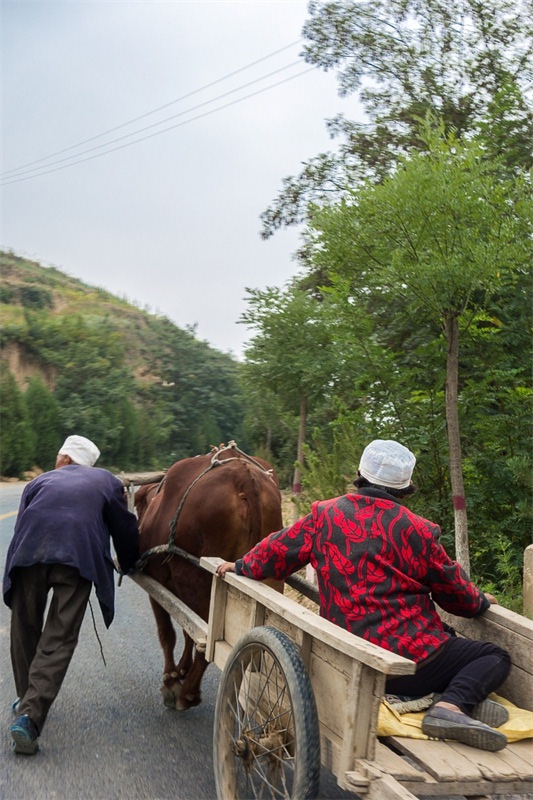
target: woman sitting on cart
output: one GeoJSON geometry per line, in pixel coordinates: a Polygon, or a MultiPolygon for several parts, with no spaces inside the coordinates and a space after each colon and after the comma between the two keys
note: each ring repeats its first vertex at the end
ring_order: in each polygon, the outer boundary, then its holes
{"type": "Polygon", "coordinates": [[[495,751],[506,747],[506,736],[494,728],[507,720],[506,708],[485,698],[505,681],[511,666],[510,654],[495,644],[456,637],[441,620],[434,603],[460,617],[478,617],[498,600],[475,587],[458,563],[451,560],[439,542],[440,526],[409,511],[400,501],[414,492],[411,476],[417,459],[405,446],[391,440],[375,440],[365,448],[361,458],[354,493],[313,504],[311,512],[291,526],[269,535],[236,562],[223,562],[216,571],[221,578],[229,571],[257,580],[272,578],[282,580],[309,563],[316,571],[322,616],[362,638],[417,663],[416,674],[390,678],[385,685],[387,693],[412,697],[439,694],[423,718],[422,731],[431,738],[456,740],[480,749],[495,751]]]}

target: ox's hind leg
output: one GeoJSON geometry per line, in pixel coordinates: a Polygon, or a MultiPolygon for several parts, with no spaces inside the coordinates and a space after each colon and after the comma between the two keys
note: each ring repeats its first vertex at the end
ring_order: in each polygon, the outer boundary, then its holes
{"type": "Polygon", "coordinates": [[[201,703],[201,681],[204,673],[208,665],[204,652],[196,650],[192,667],[182,682],[179,696],[176,700],[176,708],[179,710],[186,710],[201,703]]]}
{"type": "Polygon", "coordinates": [[[180,680],[184,679],[191,669],[193,662],[193,655],[194,641],[184,629],[183,633],[184,639],[184,648],[180,660],[177,665],[176,668],[180,680]]]}
{"type": "Polygon", "coordinates": [[[156,622],[159,640],[164,654],[164,663],[163,684],[161,688],[164,705],[175,708],[177,699],[179,697],[181,686],[178,671],[174,661],[174,651],[176,643],[176,634],[170,616],[160,605],[150,597],[150,601],[156,622]]]}

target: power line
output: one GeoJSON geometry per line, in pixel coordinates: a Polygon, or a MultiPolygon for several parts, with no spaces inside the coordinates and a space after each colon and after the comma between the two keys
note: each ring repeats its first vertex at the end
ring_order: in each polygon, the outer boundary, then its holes
{"type": "MultiPolygon", "coordinates": [[[[21,177],[26,174],[39,171],[63,162],[78,158],[89,153],[109,146],[115,143],[139,134],[196,110],[237,92],[257,83],[294,66],[302,62],[297,60],[240,86],[223,93],[209,100],[203,102],[197,105],[132,132],[102,144],[94,146],[74,155],[67,156],[40,167],[32,167],[26,170],[20,169],[14,174],[5,173],[5,176],[8,180],[21,177]]],[[[12,169],[11,173],[16,172],[12,169]]]]}
{"type": "Polygon", "coordinates": [[[21,165],[4,172],[1,177],[8,177],[13,173],[50,159],[69,151],[75,149],[116,131],[167,108],[190,97],[214,86],[244,71],[289,49],[303,40],[299,39],[252,62],[192,91],[154,109],[144,113],[128,121],[95,135],[76,144],[55,152],[49,155],[21,165]]]}
{"type": "Polygon", "coordinates": [[[49,169],[41,168],[44,170],[36,174],[14,179],[1,184],[5,186],[39,177],[43,175],[62,170],[67,168],[108,154],[154,137],[183,126],[197,120],[234,105],[285,83],[310,72],[315,70],[315,66],[263,88],[211,110],[205,112],[190,119],[140,138],[134,141],[123,144],[102,153],[98,153],[68,164],[49,169]]]}

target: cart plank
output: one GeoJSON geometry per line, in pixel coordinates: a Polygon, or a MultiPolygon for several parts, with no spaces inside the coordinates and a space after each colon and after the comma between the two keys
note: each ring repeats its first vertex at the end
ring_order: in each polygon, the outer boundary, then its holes
{"type": "Polygon", "coordinates": [[[533,739],[529,738],[508,744],[506,748],[499,753],[500,759],[504,760],[516,770],[518,775],[522,779],[533,778],[533,739]]]}
{"type": "Polygon", "coordinates": [[[197,646],[202,648],[206,645],[208,630],[208,624],[199,616],[167,589],[154,579],[142,573],[136,573],[128,576],[142,588],[160,605],[166,610],[191,637],[195,642],[197,646]]]}
{"type": "Polygon", "coordinates": [[[374,762],[367,764],[366,772],[372,780],[367,793],[368,800],[416,800],[416,796],[407,788],[395,779],[392,775],[384,773],[377,766],[374,762]]]}
{"type": "Polygon", "coordinates": [[[420,782],[426,781],[424,774],[380,741],[376,744],[375,762],[379,768],[388,773],[398,780],[408,780],[420,782]]]}
{"type": "MultiPolygon", "coordinates": [[[[495,752],[488,752],[477,748],[469,747],[467,751],[467,756],[470,762],[478,767],[483,777],[489,780],[499,780],[508,781],[521,778],[521,770],[517,769],[516,765],[513,765],[500,754],[505,751],[495,752]]],[[[453,742],[449,742],[448,744],[452,752],[451,757],[454,761],[457,754],[464,755],[466,746],[453,742]]]]}
{"type": "Polygon", "coordinates": [[[503,800],[503,797],[513,800],[519,800],[513,795],[520,794],[520,800],[530,799],[530,793],[533,788],[533,782],[527,782],[513,781],[509,782],[491,781],[484,779],[473,781],[441,782],[437,780],[428,778],[423,784],[417,784],[411,781],[402,781],[403,785],[412,792],[423,797],[444,797],[449,800],[450,795],[467,797],[473,796],[478,800],[482,797],[504,796],[498,799],[503,800]],[[423,786],[423,792],[419,789],[423,786]]]}
{"type": "MultiPolygon", "coordinates": [[[[389,737],[385,740],[411,758],[433,778],[443,782],[458,782],[462,785],[466,782],[483,779],[503,786],[508,783],[518,786],[524,786],[523,782],[533,782],[533,739],[508,744],[504,750],[496,752],[489,752],[470,747],[456,742],[441,742],[409,739],[402,737],[389,737]]],[[[508,787],[504,792],[510,792],[508,787]]]]}
{"type": "Polygon", "coordinates": [[[385,741],[394,745],[398,750],[411,758],[433,777],[444,782],[481,780],[483,775],[479,767],[469,759],[467,750],[475,750],[464,745],[458,745],[458,750],[452,750],[448,743],[444,742],[413,739],[396,737],[387,737],[385,741]]]}

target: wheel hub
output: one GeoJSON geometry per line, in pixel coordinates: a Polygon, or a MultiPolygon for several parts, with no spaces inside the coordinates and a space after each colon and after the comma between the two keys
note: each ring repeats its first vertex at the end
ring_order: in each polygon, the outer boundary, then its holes
{"type": "Polygon", "coordinates": [[[233,743],[233,751],[236,757],[241,758],[246,764],[250,764],[254,758],[267,755],[275,751],[280,753],[284,743],[282,733],[276,732],[265,733],[256,738],[249,733],[243,735],[233,743]]]}

